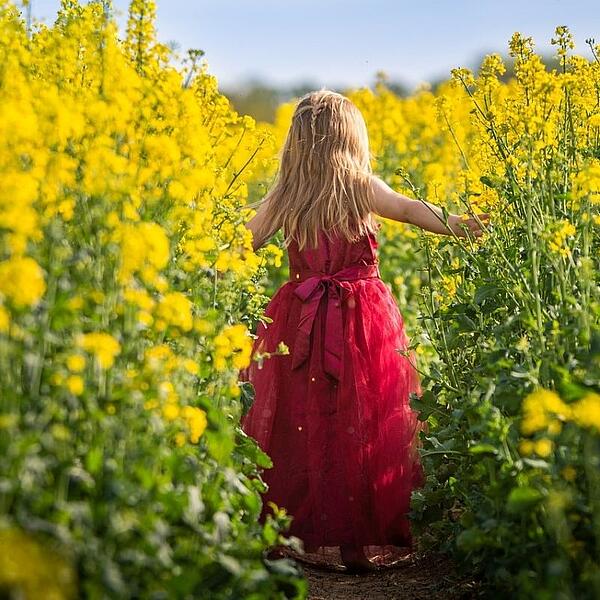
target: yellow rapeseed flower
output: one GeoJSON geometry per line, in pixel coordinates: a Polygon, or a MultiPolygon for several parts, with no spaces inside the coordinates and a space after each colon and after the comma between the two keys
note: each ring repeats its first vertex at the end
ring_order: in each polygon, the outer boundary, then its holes
{"type": "Polygon", "coordinates": [[[66,381],[66,385],[70,392],[74,395],[78,396],[82,394],[84,390],[84,381],[82,377],[78,375],[70,375],[66,381]]]}
{"type": "Polygon", "coordinates": [[[179,396],[175,388],[175,387],[171,381],[162,381],[158,387],[160,397],[168,402],[175,402],[178,400],[179,396]]]}
{"type": "Polygon", "coordinates": [[[126,282],[135,273],[149,267],[152,274],[149,278],[154,278],[157,271],[165,267],[169,258],[169,242],[166,232],[159,224],[151,222],[142,222],[140,223],[127,223],[122,226],[117,235],[121,245],[121,266],[119,275],[122,282],[126,282]]]}
{"type": "Polygon", "coordinates": [[[156,315],[166,324],[177,327],[184,331],[188,331],[192,329],[193,324],[192,309],[192,303],[185,295],[179,292],[171,292],[162,297],[156,310],[156,315]]]}
{"type": "Polygon", "coordinates": [[[600,394],[591,392],[572,405],[572,410],[573,420],[579,425],[583,427],[590,427],[600,432],[600,394]]]}
{"type": "Polygon", "coordinates": [[[163,415],[166,419],[170,421],[175,420],[179,416],[180,412],[179,407],[173,402],[167,402],[163,408],[163,415]]]}
{"type": "Polygon", "coordinates": [[[553,441],[547,438],[542,438],[534,441],[534,449],[535,453],[542,457],[546,457],[550,455],[554,445],[553,441]]]}
{"type": "Polygon", "coordinates": [[[79,372],[83,371],[85,367],[86,361],[85,357],[80,354],[72,354],[67,357],[66,361],[67,367],[70,371],[75,372],[79,372]]]}
{"type": "Polygon", "coordinates": [[[190,441],[193,443],[197,443],[207,427],[207,419],[205,411],[196,407],[186,406],[182,410],[183,417],[186,419],[190,432],[190,441]]]}
{"type": "Polygon", "coordinates": [[[157,400],[155,399],[149,399],[151,400],[146,400],[144,403],[144,409],[148,410],[152,410],[158,408],[159,404],[157,400]]]}
{"type": "Polygon", "coordinates": [[[154,307],[156,303],[147,290],[139,288],[128,287],[124,292],[123,296],[126,301],[136,306],[145,311],[151,311],[154,307]]]}
{"type": "Polygon", "coordinates": [[[524,456],[528,456],[532,454],[534,450],[534,446],[533,441],[526,439],[524,439],[520,441],[518,446],[520,454],[524,456]]]}
{"type": "Polygon", "coordinates": [[[194,375],[198,374],[199,370],[199,366],[197,362],[195,360],[189,359],[185,359],[183,362],[183,366],[186,371],[191,374],[194,375]]]}
{"type": "Polygon", "coordinates": [[[569,247],[567,245],[567,239],[575,235],[576,229],[573,224],[566,220],[560,220],[553,225],[551,232],[548,236],[548,245],[550,250],[555,253],[565,256],[569,256],[571,252],[569,247]]]}
{"type": "Polygon", "coordinates": [[[214,324],[210,321],[200,318],[196,318],[194,321],[194,329],[200,333],[205,334],[211,334],[214,330],[214,324]]]}
{"type": "Polygon", "coordinates": [[[276,267],[280,267],[282,262],[283,252],[277,245],[273,244],[267,244],[264,248],[264,253],[267,259],[268,264],[271,264],[276,267]]]}
{"type": "MultiPolygon", "coordinates": [[[[567,419],[570,414],[570,408],[560,397],[556,392],[540,388],[527,395],[523,401],[523,418],[521,424],[521,432],[527,435],[546,429],[553,422],[552,415],[562,419],[567,419]]],[[[554,431],[557,425],[553,425],[554,431]]]]}
{"type": "Polygon", "coordinates": [[[575,481],[577,473],[575,469],[570,465],[566,465],[561,471],[561,476],[566,480],[570,482],[571,482],[575,481]]]}
{"type": "Polygon", "coordinates": [[[3,297],[9,300],[15,306],[19,308],[36,305],[45,293],[46,287],[43,270],[33,258],[27,257],[14,257],[0,263],[0,298],[3,297]]]}
{"type": "Polygon", "coordinates": [[[77,344],[84,350],[93,354],[98,362],[99,366],[104,369],[110,368],[114,363],[115,357],[120,353],[121,349],[120,343],[110,334],[101,332],[92,332],[94,333],[81,334],[77,339],[77,344]]]}
{"type": "Polygon", "coordinates": [[[67,301],[67,304],[68,308],[74,311],[80,310],[84,305],[84,301],[82,297],[80,296],[74,296],[67,301]]]}
{"type": "Polygon", "coordinates": [[[0,333],[7,333],[9,329],[10,325],[10,317],[8,311],[0,304],[0,333]]]}
{"type": "Polygon", "coordinates": [[[19,590],[19,594],[24,598],[40,598],[56,600],[68,600],[77,597],[77,571],[64,554],[52,549],[51,545],[42,543],[38,537],[20,530],[14,527],[4,527],[0,532],[0,582],[6,590],[19,590]]]}
{"type": "Polygon", "coordinates": [[[219,371],[224,370],[227,366],[227,359],[231,358],[233,366],[238,369],[242,369],[250,364],[252,347],[252,340],[249,336],[246,326],[242,324],[238,324],[226,328],[219,334],[213,340],[215,346],[214,359],[214,366],[219,371]]]}

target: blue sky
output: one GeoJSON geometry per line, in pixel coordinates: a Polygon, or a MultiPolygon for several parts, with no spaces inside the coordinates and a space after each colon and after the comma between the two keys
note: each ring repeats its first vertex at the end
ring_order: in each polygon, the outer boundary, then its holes
{"type": "MultiPolygon", "coordinates": [[[[376,71],[383,70],[392,78],[411,87],[439,76],[448,76],[451,67],[470,66],[481,53],[506,51],[509,37],[517,30],[533,37],[539,51],[549,48],[555,25],[568,25],[574,35],[577,53],[589,56],[585,38],[594,37],[600,44],[600,6],[593,0],[445,0],[396,1],[390,0],[158,0],[158,37],[163,42],[176,41],[183,52],[190,47],[204,49],[210,70],[223,86],[236,86],[253,76],[275,84],[312,83],[329,87],[372,85],[376,71]]],[[[34,16],[52,22],[59,0],[32,0],[34,16]]],[[[125,13],[128,1],[113,0],[113,7],[125,13]]],[[[123,24],[126,20],[122,15],[118,21],[123,24]]]]}

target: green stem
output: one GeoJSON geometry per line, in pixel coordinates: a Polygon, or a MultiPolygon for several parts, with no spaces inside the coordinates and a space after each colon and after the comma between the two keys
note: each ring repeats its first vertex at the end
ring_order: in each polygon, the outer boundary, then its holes
{"type": "MultiPolygon", "coordinates": [[[[530,254],[532,274],[532,288],[535,305],[535,313],[537,330],[540,344],[540,349],[543,350],[545,346],[545,338],[543,330],[543,324],[541,302],[539,287],[539,271],[537,248],[537,241],[534,236],[531,197],[528,192],[525,196],[525,201],[527,232],[530,254]]],[[[531,190],[532,185],[530,171],[530,166],[528,166],[527,177],[527,189],[531,190]]]]}

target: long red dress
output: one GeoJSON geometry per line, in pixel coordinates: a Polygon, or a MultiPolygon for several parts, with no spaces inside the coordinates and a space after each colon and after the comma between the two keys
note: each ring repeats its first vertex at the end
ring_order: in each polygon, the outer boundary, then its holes
{"type": "Polygon", "coordinates": [[[428,429],[409,405],[409,392],[422,393],[418,373],[414,367],[414,352],[410,359],[398,352],[407,349],[408,340],[397,303],[379,274],[376,234],[367,234],[354,242],[320,233],[318,248],[299,251],[295,241],[288,248],[290,279],[277,290],[264,312],[273,322],[257,326],[254,351],[274,351],[281,340],[289,347],[290,355],[276,355],[263,361],[262,366],[255,360],[241,374],[241,379],[252,382],[256,400],[242,422],[242,427],[272,459],[274,465],[262,475],[269,488],[263,498],[263,519],[271,500],[293,516],[290,533],[302,539],[308,553],[321,553],[342,544],[364,546],[375,553],[394,547],[414,548],[407,514],[412,490],[424,483],[425,478],[416,447],[420,446],[419,429],[428,429]]]}

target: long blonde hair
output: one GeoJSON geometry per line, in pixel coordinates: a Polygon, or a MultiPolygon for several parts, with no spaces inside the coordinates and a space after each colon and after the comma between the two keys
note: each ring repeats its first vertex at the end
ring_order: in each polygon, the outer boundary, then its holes
{"type": "Polygon", "coordinates": [[[365,121],[359,109],[344,95],[322,88],[304,95],[298,102],[280,157],[279,169],[273,186],[262,201],[268,203],[265,209],[265,232],[268,236],[282,227],[286,248],[294,238],[300,247],[317,247],[319,230],[334,234],[340,234],[350,241],[377,229],[372,213],[373,201],[371,154],[365,121]]]}

